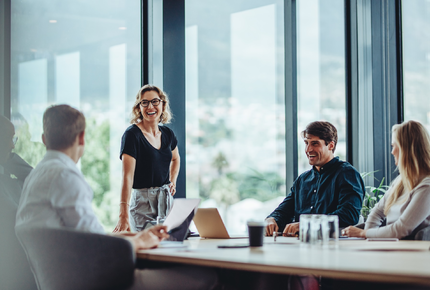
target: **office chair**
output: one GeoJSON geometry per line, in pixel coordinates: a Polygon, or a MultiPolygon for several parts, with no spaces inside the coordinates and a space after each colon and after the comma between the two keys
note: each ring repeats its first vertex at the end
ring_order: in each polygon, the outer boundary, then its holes
{"type": "Polygon", "coordinates": [[[127,289],[132,285],[133,281],[135,265],[135,254],[130,242],[122,238],[67,229],[30,228],[17,230],[17,236],[24,248],[38,286],[39,290],[74,290],[78,289],[82,290],[113,289],[111,290],[127,289]]]}
{"type": "Polygon", "coordinates": [[[15,220],[17,209],[14,203],[0,192],[0,289],[15,290],[36,290],[37,288],[35,280],[32,273],[23,248],[21,246],[15,234],[15,220]]]}
{"type": "Polygon", "coordinates": [[[415,240],[419,240],[430,241],[430,226],[427,227],[422,229],[416,233],[414,238],[415,240]]]}

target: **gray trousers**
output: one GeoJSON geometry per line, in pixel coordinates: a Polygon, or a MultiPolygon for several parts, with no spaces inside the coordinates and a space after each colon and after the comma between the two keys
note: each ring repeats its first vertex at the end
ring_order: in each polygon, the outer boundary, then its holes
{"type": "Polygon", "coordinates": [[[154,187],[142,189],[133,189],[129,207],[130,213],[130,222],[131,230],[137,232],[142,231],[146,221],[155,221],[159,217],[164,220],[172,206],[173,201],[168,184],[166,184],[160,187],[154,187]]]}

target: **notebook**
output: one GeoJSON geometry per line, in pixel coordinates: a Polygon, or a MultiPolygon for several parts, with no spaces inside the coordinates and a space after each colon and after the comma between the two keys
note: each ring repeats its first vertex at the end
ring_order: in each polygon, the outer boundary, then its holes
{"type": "Polygon", "coordinates": [[[227,230],[222,220],[217,208],[199,208],[195,214],[193,219],[196,227],[199,233],[200,237],[204,238],[223,239],[242,238],[246,238],[249,236],[246,234],[234,235],[230,235],[227,230]]]}

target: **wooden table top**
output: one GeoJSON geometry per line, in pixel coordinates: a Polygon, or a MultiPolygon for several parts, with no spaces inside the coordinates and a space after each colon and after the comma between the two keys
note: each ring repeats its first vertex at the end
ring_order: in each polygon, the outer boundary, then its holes
{"type": "Polygon", "coordinates": [[[216,246],[225,245],[246,244],[248,239],[233,239],[225,240],[192,238],[184,242],[187,247],[179,248],[163,248],[140,251],[137,255],[138,259],[142,259],[154,261],[179,263],[233,269],[284,274],[310,274],[332,278],[375,282],[406,283],[430,285],[430,241],[382,241],[350,240],[340,240],[337,248],[307,247],[300,244],[297,238],[278,237],[275,243],[271,237],[265,237],[263,247],[249,248],[229,248],[221,249],[216,246]]]}

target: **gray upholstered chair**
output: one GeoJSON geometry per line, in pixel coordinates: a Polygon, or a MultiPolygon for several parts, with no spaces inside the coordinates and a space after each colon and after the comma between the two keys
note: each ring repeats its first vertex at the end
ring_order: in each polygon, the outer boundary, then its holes
{"type": "Polygon", "coordinates": [[[430,226],[426,227],[427,228],[422,229],[416,233],[414,239],[417,240],[421,240],[430,241],[430,226]]]}
{"type": "Polygon", "coordinates": [[[128,289],[133,283],[135,264],[135,254],[130,242],[122,238],[67,229],[30,228],[17,230],[17,236],[24,248],[31,267],[35,276],[39,290],[63,290],[128,289]]]}
{"type": "Polygon", "coordinates": [[[19,290],[23,289],[28,290],[36,290],[37,286],[24,252],[15,234],[15,219],[17,210],[15,204],[9,199],[4,196],[2,192],[0,192],[0,289],[15,290],[19,290]]]}

